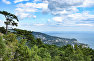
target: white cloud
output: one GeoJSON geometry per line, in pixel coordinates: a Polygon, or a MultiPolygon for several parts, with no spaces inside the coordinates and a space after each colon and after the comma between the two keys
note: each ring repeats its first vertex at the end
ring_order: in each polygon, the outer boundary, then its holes
{"type": "Polygon", "coordinates": [[[17,7],[25,8],[29,7],[30,8],[47,8],[48,6],[48,4],[44,3],[30,3],[22,4],[23,3],[19,4],[18,3],[17,7]]]}
{"type": "Polygon", "coordinates": [[[58,16],[64,15],[68,15],[73,13],[77,13],[75,12],[79,11],[78,7],[90,7],[94,6],[94,0],[44,0],[42,1],[47,1],[48,5],[49,12],[48,10],[48,12],[52,13],[54,15],[60,15],[58,16]]]}
{"type": "MultiPolygon", "coordinates": [[[[37,12],[41,12],[46,13],[48,12],[56,16],[51,19],[58,23],[64,23],[63,24],[65,26],[78,26],[78,24],[75,23],[79,22],[79,26],[80,25],[87,26],[85,25],[89,26],[90,25],[91,27],[90,23],[87,22],[87,19],[89,22],[90,19],[94,19],[94,15],[89,14],[89,12],[84,11],[86,12],[76,13],[79,12],[78,6],[79,7],[83,7],[81,8],[85,7],[89,7],[93,6],[94,0],[43,0],[43,2],[39,3],[35,3],[42,0],[35,0],[31,3],[27,2],[29,3],[23,3],[25,4],[21,3],[16,6],[18,8],[15,9],[17,14],[18,15],[22,18],[31,17],[36,18],[36,15],[33,13],[37,12]],[[85,22],[85,23],[82,22],[86,21],[85,22]]],[[[36,26],[40,26],[44,24],[35,24],[36,26]]],[[[50,22],[52,21],[47,20],[50,22]]],[[[63,25],[61,24],[59,24],[61,25],[63,25]]]]}
{"type": "Polygon", "coordinates": [[[32,2],[37,2],[42,0],[35,0],[32,2]]]}
{"type": "Polygon", "coordinates": [[[54,17],[53,20],[57,22],[58,24],[58,22],[62,22],[64,26],[78,26],[77,22],[78,23],[80,24],[78,25],[87,26],[92,26],[92,24],[88,21],[94,21],[94,15],[89,13],[88,11],[80,12],[82,13],[76,13],[80,11],[79,10],[78,7],[82,7],[80,8],[86,7],[90,7],[94,6],[94,0],[42,0],[44,1],[48,1],[48,9],[51,11],[48,11],[57,17],[54,17]]]}
{"type": "Polygon", "coordinates": [[[28,0],[15,0],[14,3],[15,3],[26,1],[30,1],[28,0]]]}
{"type": "Polygon", "coordinates": [[[68,15],[73,13],[79,11],[76,6],[82,5],[83,4],[83,0],[43,0],[43,2],[41,3],[35,3],[38,1],[42,1],[40,0],[33,0],[36,1],[32,3],[28,3],[22,4],[22,3],[17,5],[17,8],[15,10],[18,12],[26,12],[24,13],[29,12],[33,12],[31,13],[37,12],[48,13],[49,12],[53,14],[54,15],[60,15],[60,16],[64,15],[68,15]]]}
{"type": "Polygon", "coordinates": [[[89,14],[89,12],[87,11],[82,12],[84,13],[77,13],[68,15],[68,17],[71,17],[73,21],[74,20],[85,20],[94,19],[94,15],[89,14]]]}
{"type": "Polygon", "coordinates": [[[37,9],[31,8],[16,8],[15,10],[18,12],[37,12],[37,9]]]}
{"type": "Polygon", "coordinates": [[[34,26],[44,26],[44,24],[34,24],[34,26]]]}
{"type": "Polygon", "coordinates": [[[33,14],[33,18],[36,18],[35,14],[34,16],[33,14]]]}
{"type": "Polygon", "coordinates": [[[62,22],[63,21],[62,17],[53,17],[53,20],[57,22],[62,22]]]}
{"type": "Polygon", "coordinates": [[[0,26],[4,26],[4,21],[0,20],[0,26]]]}
{"type": "Polygon", "coordinates": [[[15,14],[18,16],[20,16],[18,17],[22,19],[27,17],[31,17],[29,13],[20,12],[15,14]]]}
{"type": "Polygon", "coordinates": [[[52,19],[48,19],[48,22],[52,21],[50,20],[52,19]]]}
{"type": "Polygon", "coordinates": [[[48,1],[48,8],[52,14],[57,15],[61,15],[65,14],[63,15],[71,13],[72,11],[72,13],[78,11],[77,6],[79,6],[83,4],[84,0],[42,0],[44,1],[48,1]],[[64,12],[65,11],[67,12],[64,12]]]}
{"type": "Polygon", "coordinates": [[[94,26],[94,25],[90,24],[77,24],[77,26],[94,26]]]}
{"type": "Polygon", "coordinates": [[[65,16],[61,16],[53,17],[53,20],[58,23],[55,24],[59,25],[64,26],[93,26],[94,19],[94,15],[89,13],[90,12],[85,11],[81,13],[68,14],[70,15],[65,16]]]}
{"type": "Polygon", "coordinates": [[[44,3],[28,3],[24,4],[20,3],[21,4],[18,4],[16,9],[14,10],[16,10],[16,14],[19,15],[21,18],[25,18],[29,16],[33,16],[31,17],[35,18],[35,15],[32,13],[38,12],[42,12],[40,10],[46,9],[48,6],[48,4],[44,3]],[[23,14],[21,15],[18,14],[23,14]],[[24,15],[25,15],[25,16],[24,17],[24,15]]]}
{"type": "Polygon", "coordinates": [[[51,12],[52,14],[58,16],[56,15],[60,16],[65,15],[65,16],[70,14],[75,13],[79,11],[76,7],[70,7],[72,8],[65,9],[58,11],[53,11],[51,12]]]}
{"type": "Polygon", "coordinates": [[[85,0],[82,6],[83,7],[93,7],[94,5],[94,0],[85,0]]]}
{"type": "Polygon", "coordinates": [[[2,0],[3,2],[7,4],[11,4],[11,2],[6,0],[2,0]]]}

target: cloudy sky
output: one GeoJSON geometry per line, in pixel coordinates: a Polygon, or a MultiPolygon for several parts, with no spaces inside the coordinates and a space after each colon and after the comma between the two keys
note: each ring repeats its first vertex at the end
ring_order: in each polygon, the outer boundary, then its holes
{"type": "MultiPolygon", "coordinates": [[[[17,28],[29,30],[36,31],[94,31],[94,0],[0,0],[0,11],[7,11],[16,15],[17,17],[18,15],[19,20],[20,20],[18,25],[20,25],[17,28]]],[[[5,19],[3,15],[0,15],[0,26],[4,26],[3,21],[4,23],[5,19]]]]}

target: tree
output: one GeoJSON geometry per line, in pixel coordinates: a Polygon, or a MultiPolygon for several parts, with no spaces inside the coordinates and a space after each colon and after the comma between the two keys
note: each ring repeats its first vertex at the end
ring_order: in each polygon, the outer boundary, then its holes
{"type": "Polygon", "coordinates": [[[18,41],[16,35],[12,33],[8,33],[8,34],[3,36],[4,38],[3,39],[5,40],[6,50],[4,54],[4,56],[3,61],[13,61],[15,54],[16,50],[18,47],[18,41]]]}
{"type": "Polygon", "coordinates": [[[39,46],[43,45],[43,43],[40,38],[35,39],[37,40],[37,45],[39,46]]]}
{"type": "Polygon", "coordinates": [[[2,60],[4,56],[5,52],[5,43],[4,43],[2,34],[0,32],[0,60],[2,60]]]}
{"type": "Polygon", "coordinates": [[[0,27],[0,32],[4,34],[6,33],[6,31],[4,27],[0,27]]]}
{"type": "Polygon", "coordinates": [[[19,21],[17,17],[18,16],[16,16],[13,14],[9,13],[6,11],[0,11],[0,14],[4,15],[6,19],[6,21],[4,22],[6,26],[6,35],[8,31],[8,25],[17,26],[17,23],[13,20],[15,20],[19,21]]]}

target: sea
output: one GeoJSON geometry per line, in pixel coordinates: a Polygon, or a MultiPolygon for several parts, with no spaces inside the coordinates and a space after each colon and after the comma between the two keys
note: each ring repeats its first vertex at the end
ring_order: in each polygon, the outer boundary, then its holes
{"type": "Polygon", "coordinates": [[[81,43],[88,44],[89,47],[93,49],[94,49],[94,31],[49,31],[45,32],[42,32],[49,35],[54,36],[65,38],[70,38],[70,39],[74,38],[78,40],[77,41],[81,43]]]}

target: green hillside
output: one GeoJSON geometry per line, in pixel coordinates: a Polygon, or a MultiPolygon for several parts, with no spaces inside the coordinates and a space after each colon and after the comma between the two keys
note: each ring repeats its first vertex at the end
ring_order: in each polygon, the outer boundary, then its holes
{"type": "Polygon", "coordinates": [[[15,29],[17,31],[12,33],[10,32],[9,31],[7,35],[4,34],[4,33],[4,29],[2,28],[0,28],[0,33],[1,32],[0,35],[0,61],[94,61],[94,50],[90,48],[82,47],[81,45],[77,46],[79,45],[75,45],[74,47],[70,45],[66,45],[66,46],[59,47],[55,45],[51,45],[45,44],[40,40],[42,39],[35,39],[33,35],[31,33],[33,32],[25,30],[15,29]],[[3,30],[2,32],[1,30],[3,30]]]}

